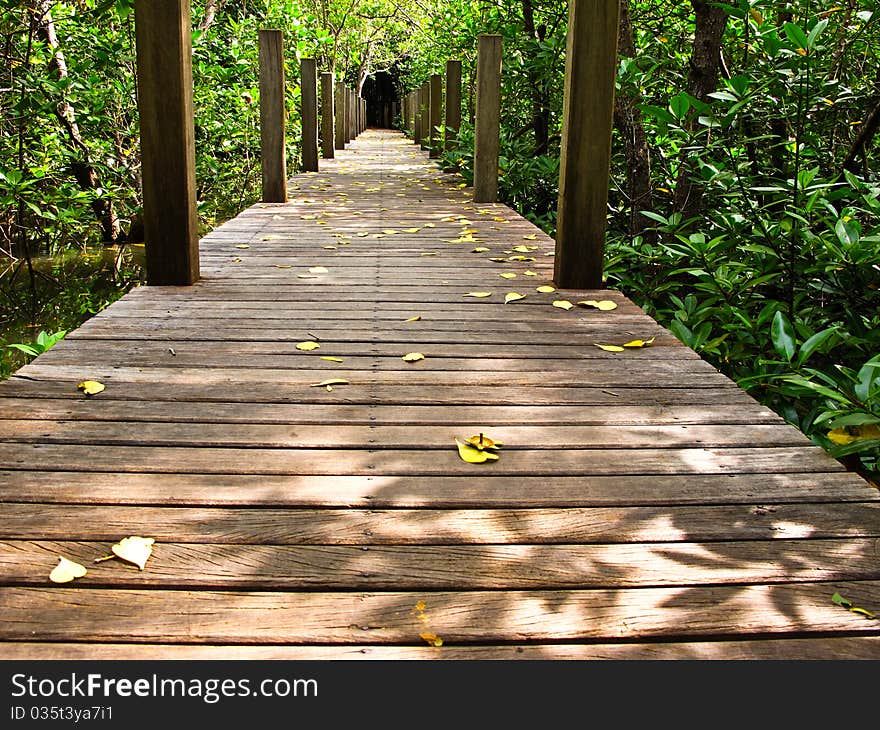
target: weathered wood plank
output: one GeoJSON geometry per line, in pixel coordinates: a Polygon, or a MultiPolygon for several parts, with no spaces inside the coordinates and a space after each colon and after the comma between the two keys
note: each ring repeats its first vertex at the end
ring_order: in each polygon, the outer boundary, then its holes
{"type": "Polygon", "coordinates": [[[677,587],[617,590],[342,593],[291,593],[164,590],[86,590],[63,588],[0,588],[0,609],[5,617],[0,632],[4,640],[80,641],[275,644],[338,644],[423,643],[418,634],[428,630],[444,638],[445,644],[546,641],[613,642],[685,637],[807,637],[843,633],[852,636],[877,636],[876,623],[833,604],[830,596],[837,591],[862,605],[880,604],[880,583],[872,581],[797,584],[793,585],[677,587]],[[415,610],[420,600],[425,602],[425,611],[415,610]]]}

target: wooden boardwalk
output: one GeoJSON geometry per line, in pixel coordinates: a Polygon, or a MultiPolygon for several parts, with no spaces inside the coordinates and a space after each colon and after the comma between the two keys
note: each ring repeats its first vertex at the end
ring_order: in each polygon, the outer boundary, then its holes
{"type": "Polygon", "coordinates": [[[414,145],[397,133],[369,131],[316,174],[295,177],[289,205],[256,205],[201,241],[203,280],[191,288],[137,288],[0,386],[0,659],[89,658],[493,658],[601,659],[690,658],[880,658],[880,623],[834,604],[833,593],[880,613],[880,494],[753,400],[616,292],[537,292],[551,280],[553,241],[502,205],[473,205],[456,178],[441,174],[414,145]],[[475,465],[460,460],[454,440],[480,433],[505,442],[498,462],[475,465]],[[130,534],[157,540],[144,571],[118,560],[94,562],[130,534]],[[88,576],[60,586],[47,580],[60,554],[88,566],[88,576]],[[611,299],[616,311],[553,307],[558,300],[611,299]],[[656,337],[651,347],[614,353],[595,346],[656,337]],[[75,386],[87,378],[105,383],[106,391],[87,399],[75,386]],[[330,378],[349,381],[329,389],[315,385],[330,378]],[[307,340],[321,345],[314,352],[296,349],[307,340]],[[425,354],[421,362],[403,362],[411,351],[425,354]],[[506,305],[509,291],[528,295],[506,305]]]}

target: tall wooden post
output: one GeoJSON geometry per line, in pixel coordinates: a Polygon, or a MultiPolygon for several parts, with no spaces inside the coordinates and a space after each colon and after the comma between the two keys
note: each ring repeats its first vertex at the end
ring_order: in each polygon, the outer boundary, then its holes
{"type": "Polygon", "coordinates": [[[440,128],[442,124],[442,103],[443,89],[442,76],[438,74],[431,75],[430,86],[430,108],[429,112],[430,122],[429,136],[430,158],[439,158],[441,154],[440,133],[440,128]]]}
{"type": "Polygon", "coordinates": [[[498,35],[481,35],[479,39],[479,53],[477,77],[477,83],[474,176],[474,202],[496,202],[498,195],[498,170],[500,147],[500,84],[502,60],[502,37],[498,35]]]}
{"type": "Polygon", "coordinates": [[[335,102],[334,106],[335,116],[335,126],[336,130],[335,137],[335,146],[336,150],[344,150],[346,142],[345,133],[345,89],[343,83],[338,80],[335,84],[335,102]]]}
{"type": "Polygon", "coordinates": [[[607,221],[608,180],[609,180],[619,13],[619,3],[602,0],[570,0],[563,122],[555,270],[555,281],[560,288],[597,289],[603,287],[604,245],[607,221]]]}
{"type": "Polygon", "coordinates": [[[145,228],[147,283],[158,286],[183,286],[192,284],[199,279],[198,223],[196,196],[190,1],[186,0],[169,0],[165,2],[135,3],[138,98],[142,157],[143,214],[145,228]]]}
{"type": "Polygon", "coordinates": [[[303,170],[307,172],[317,172],[319,168],[318,139],[318,108],[317,85],[317,60],[304,58],[301,61],[301,114],[302,136],[302,162],[303,170]]]}
{"type": "Polygon", "coordinates": [[[321,92],[322,158],[327,159],[335,159],[335,117],[334,88],[334,74],[330,72],[321,72],[321,92]]]}
{"type": "Polygon", "coordinates": [[[446,63],[446,94],[445,117],[445,150],[450,151],[454,146],[461,128],[462,84],[462,61],[453,60],[446,63]]]}
{"type": "Polygon", "coordinates": [[[287,202],[286,145],[285,73],[283,58],[284,51],[282,30],[259,30],[261,135],[262,165],[262,202],[281,203],[287,202]]]}
{"type": "Polygon", "coordinates": [[[413,109],[413,117],[414,121],[413,128],[413,140],[415,144],[420,144],[421,140],[421,87],[414,90],[413,109]]]}
{"type": "Polygon", "coordinates": [[[419,141],[422,150],[427,150],[430,137],[430,81],[425,81],[421,88],[421,103],[420,107],[421,117],[421,137],[419,141]]]}
{"type": "Polygon", "coordinates": [[[347,92],[348,127],[348,136],[350,142],[357,138],[357,133],[355,125],[355,97],[354,92],[349,89],[347,92]]]}

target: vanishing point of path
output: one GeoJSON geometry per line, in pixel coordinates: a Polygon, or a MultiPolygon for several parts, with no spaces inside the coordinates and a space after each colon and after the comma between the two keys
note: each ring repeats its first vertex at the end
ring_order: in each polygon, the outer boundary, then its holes
{"type": "Polygon", "coordinates": [[[832,602],[834,593],[880,613],[880,495],[706,363],[617,292],[537,291],[551,284],[553,241],[505,206],[473,204],[458,178],[444,174],[399,133],[370,130],[316,173],[292,179],[290,204],[256,205],[202,239],[202,281],[189,288],[136,288],[0,386],[0,659],[290,658],[880,658],[880,623],[832,602]],[[118,559],[97,561],[127,535],[156,539],[144,571],[118,559]],[[497,462],[465,464],[454,441],[483,433],[503,443],[497,462]],[[62,585],[48,580],[61,555],[89,568],[86,576],[62,585]],[[88,398],[76,389],[81,380],[99,380],[107,390],[88,398]],[[654,340],[649,346],[610,353],[596,345],[619,345],[654,340]],[[616,302],[609,312],[576,304],[585,300],[616,302]]]}

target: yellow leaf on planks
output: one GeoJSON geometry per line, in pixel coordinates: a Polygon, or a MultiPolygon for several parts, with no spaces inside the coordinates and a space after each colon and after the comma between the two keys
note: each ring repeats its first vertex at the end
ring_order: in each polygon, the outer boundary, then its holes
{"type": "Polygon", "coordinates": [[[649,346],[653,344],[656,338],[655,337],[648,340],[643,340],[639,339],[624,343],[624,347],[631,348],[641,348],[649,346]]]}
{"type": "Polygon", "coordinates": [[[59,563],[51,572],[49,576],[50,581],[57,583],[66,583],[71,582],[77,578],[84,577],[87,573],[87,569],[82,565],[73,561],[69,560],[63,556],[59,556],[59,563]]]}
{"type": "Polygon", "coordinates": [[[523,276],[536,277],[539,275],[538,273],[530,270],[527,270],[523,272],[523,276]]]}
{"type": "Polygon", "coordinates": [[[598,301],[594,300],[578,301],[577,305],[595,308],[601,311],[612,311],[618,308],[617,303],[609,300],[604,300],[598,301]]]}
{"type": "Polygon", "coordinates": [[[517,278],[517,274],[513,272],[504,272],[498,275],[505,279],[510,279],[517,278]]]}
{"type": "Polygon", "coordinates": [[[571,310],[574,306],[570,301],[566,300],[557,300],[553,302],[553,306],[567,311],[571,310]]]}
{"type": "Polygon", "coordinates": [[[553,293],[557,291],[555,287],[546,285],[544,286],[537,287],[536,291],[540,293],[544,293],[546,294],[553,293]]]}
{"type": "Polygon", "coordinates": [[[529,234],[531,235],[526,235],[522,237],[526,240],[534,241],[538,238],[537,234],[529,234]]]}
{"type": "Polygon", "coordinates": [[[332,392],[334,387],[342,385],[348,385],[349,381],[342,379],[329,379],[323,381],[319,383],[311,384],[310,388],[311,387],[322,387],[326,388],[328,392],[332,392]]]}
{"type": "Polygon", "coordinates": [[[596,346],[605,351],[610,352],[624,352],[625,348],[619,346],[613,345],[604,345],[596,344],[596,346]]]}
{"type": "Polygon", "coordinates": [[[370,235],[369,232],[363,232],[363,231],[357,233],[357,236],[363,238],[367,237],[370,235]]]}
{"type": "Polygon", "coordinates": [[[413,363],[425,360],[425,354],[416,352],[406,354],[402,359],[408,363],[413,363]]]}
{"type": "Polygon", "coordinates": [[[386,235],[396,235],[400,232],[394,229],[386,229],[382,232],[386,235]]]}
{"type": "Polygon", "coordinates": [[[498,216],[499,217],[495,217],[492,219],[496,222],[502,223],[507,223],[508,219],[498,216]]]}
{"type": "Polygon", "coordinates": [[[421,232],[421,228],[413,227],[415,228],[409,228],[404,229],[402,230],[406,233],[413,234],[421,232]]]}
{"type": "Polygon", "coordinates": [[[526,295],[521,294],[516,292],[509,292],[505,297],[505,304],[515,302],[526,298],[526,295]]]}
{"type": "Polygon", "coordinates": [[[514,252],[521,253],[529,253],[531,250],[531,248],[527,246],[523,245],[520,245],[516,246],[512,249],[514,252]]]}
{"type": "Polygon", "coordinates": [[[323,356],[319,359],[326,361],[336,363],[341,363],[345,361],[341,358],[332,356],[323,356]]]}
{"type": "Polygon", "coordinates": [[[312,341],[307,341],[296,344],[296,349],[301,351],[308,352],[316,350],[320,348],[320,344],[316,342],[312,341]]]}
{"type": "Polygon", "coordinates": [[[235,248],[244,250],[245,249],[249,249],[250,247],[250,245],[244,244],[240,244],[235,246],[237,247],[235,248]]]}
{"type": "Polygon", "coordinates": [[[100,382],[92,380],[86,380],[79,383],[76,387],[80,390],[88,397],[95,395],[104,391],[106,387],[100,382]]]}
{"type": "Polygon", "coordinates": [[[430,645],[438,648],[443,646],[443,639],[433,633],[424,632],[419,634],[420,637],[430,645]]]}
{"type": "Polygon", "coordinates": [[[309,274],[325,274],[330,272],[326,267],[322,266],[314,266],[309,269],[309,274]]]}
{"type": "Polygon", "coordinates": [[[498,450],[503,446],[503,442],[496,441],[483,433],[481,433],[465,439],[466,443],[480,450],[498,450]]]}
{"type": "Polygon", "coordinates": [[[487,298],[492,296],[492,292],[471,292],[464,295],[464,297],[481,298],[487,298]]]}
{"type": "Polygon", "coordinates": [[[484,463],[488,461],[497,461],[499,456],[487,450],[480,449],[466,442],[463,442],[456,438],[456,445],[457,443],[460,458],[467,463],[475,464],[484,463]]]}
{"type": "Polygon", "coordinates": [[[138,566],[140,570],[144,570],[147,561],[152,554],[152,547],[155,541],[153,538],[145,538],[136,536],[132,536],[123,539],[118,543],[113,545],[111,549],[114,554],[121,559],[134,564],[138,566]]]}
{"type": "Polygon", "coordinates": [[[410,323],[417,322],[422,320],[422,316],[415,316],[405,320],[406,323],[410,323]]]}
{"type": "Polygon", "coordinates": [[[472,253],[485,253],[490,251],[491,249],[484,247],[477,247],[472,250],[472,253]]]}

